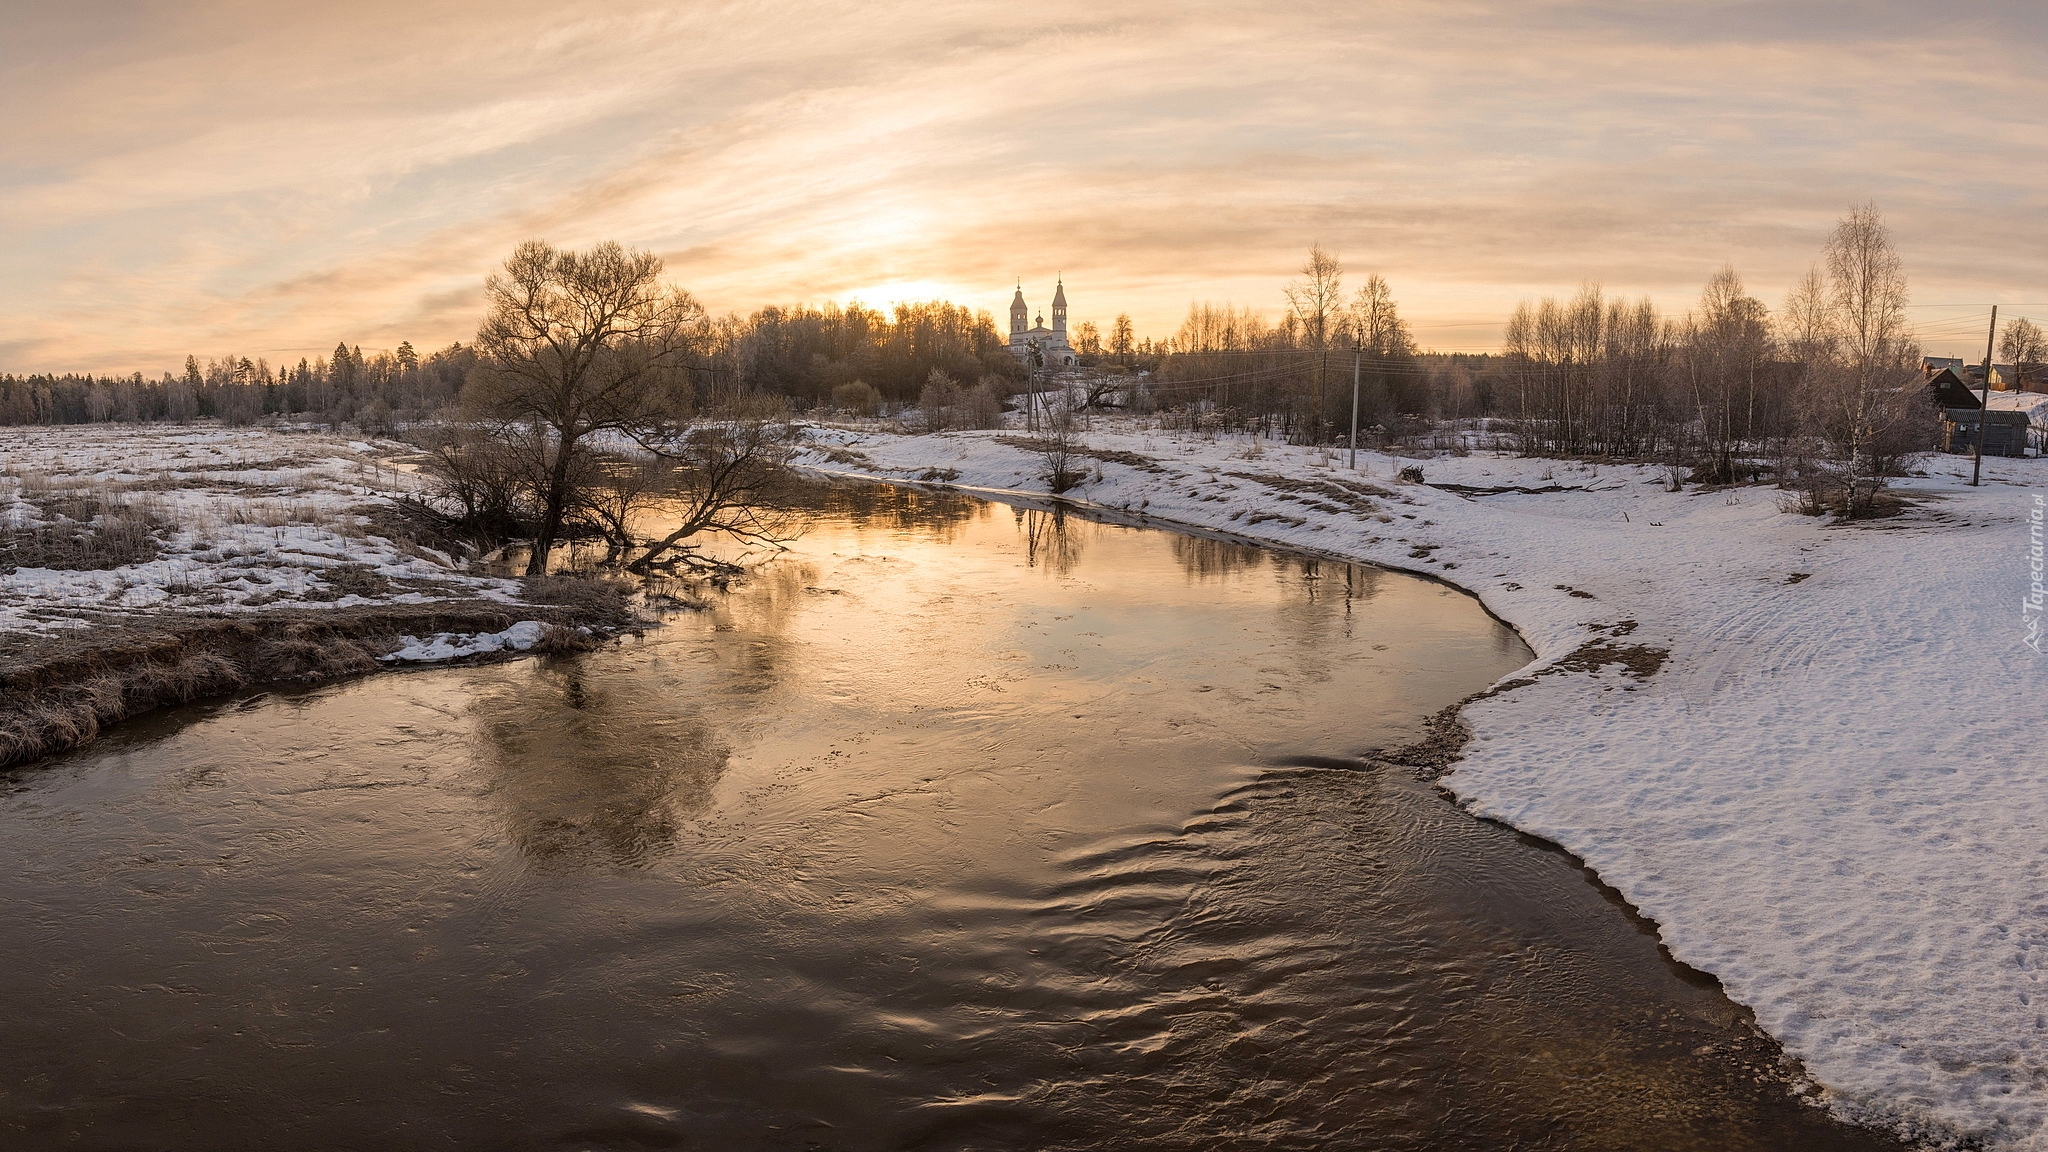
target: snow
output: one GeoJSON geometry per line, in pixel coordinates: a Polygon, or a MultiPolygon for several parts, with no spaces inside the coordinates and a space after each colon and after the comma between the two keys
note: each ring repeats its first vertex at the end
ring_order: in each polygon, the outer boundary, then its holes
{"type": "MultiPolygon", "coordinates": [[[[1838,1113],[1940,1143],[1972,1138],[1992,1147],[2048,1150],[2048,756],[2041,747],[2042,654],[2028,645],[2029,523],[2048,492],[2048,461],[1985,459],[1983,488],[1967,486],[1969,459],[1935,456],[1899,488],[1920,503],[1900,517],[1847,526],[1785,510],[1771,488],[1668,492],[1662,469],[1474,455],[1420,460],[1362,452],[1357,474],[1336,453],[1239,438],[1200,438],[1104,421],[1082,437],[1089,448],[1149,457],[1151,466],[1089,461],[1097,476],[1068,496],[1109,510],[1424,573],[1464,586],[1521,632],[1538,655],[1513,688],[1464,709],[1475,737],[1445,785],[1468,809],[1562,844],[1655,921],[1674,957],[1713,974],[1809,1072],[1838,1113]],[[1642,678],[1616,662],[1562,661],[1588,643],[1668,651],[1663,667],[1642,678]],[[1431,482],[1475,489],[1567,489],[1463,495],[1396,478],[1413,465],[1431,482]]],[[[989,432],[913,436],[821,427],[803,461],[818,471],[910,481],[934,468],[955,471],[950,487],[1045,495],[1038,459],[989,432]]]]}
{"type": "Polygon", "coordinates": [[[2042,450],[2044,435],[2048,435],[2048,393],[2021,391],[1994,392],[1988,393],[1987,404],[1990,411],[2014,411],[2026,414],[2030,429],[2029,448],[2037,453],[2042,450]]]}
{"type": "Polygon", "coordinates": [[[526,651],[538,644],[548,627],[541,621],[521,621],[500,632],[476,634],[441,633],[427,639],[408,636],[400,637],[403,646],[398,650],[380,657],[380,661],[400,663],[429,663],[507,651],[526,651]]]}
{"type": "Polygon", "coordinates": [[[516,582],[461,571],[447,554],[385,538],[370,526],[363,512],[414,489],[419,480],[396,463],[414,449],[395,442],[353,440],[315,433],[199,426],[95,425],[77,427],[0,429],[0,529],[32,527],[50,521],[40,503],[67,498],[98,499],[111,512],[157,522],[158,557],[99,572],[26,567],[0,573],[0,631],[47,631],[85,626],[92,615],[124,611],[258,611],[275,606],[398,604],[480,598],[513,602],[516,582]]]}
{"type": "Polygon", "coordinates": [[[2028,413],[2031,423],[2037,426],[2048,424],[2048,393],[2020,391],[1992,391],[1987,396],[1988,409],[1995,411],[2018,411],[2028,413]]]}

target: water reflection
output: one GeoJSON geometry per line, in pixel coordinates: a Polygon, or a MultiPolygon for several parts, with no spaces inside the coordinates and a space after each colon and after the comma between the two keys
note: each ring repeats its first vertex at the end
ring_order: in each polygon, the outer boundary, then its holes
{"type": "Polygon", "coordinates": [[[530,859],[560,863],[645,867],[668,849],[683,820],[708,806],[728,754],[692,709],[676,709],[659,681],[594,674],[579,660],[543,662],[518,680],[479,694],[470,706],[478,735],[477,755],[511,841],[530,859]]]}
{"type": "Polygon", "coordinates": [[[1242,544],[1199,537],[1175,535],[1172,539],[1171,552],[1193,582],[1223,579],[1262,568],[1268,560],[1268,553],[1261,549],[1242,544]]]}
{"type": "Polygon", "coordinates": [[[1017,507],[1012,509],[1017,523],[1026,538],[1026,563],[1028,567],[1044,567],[1057,576],[1067,576],[1079,563],[1085,549],[1081,536],[1070,529],[1067,511],[1056,503],[1049,511],[1017,507]]]}
{"type": "Polygon", "coordinates": [[[917,529],[950,543],[965,524],[990,515],[991,504],[956,492],[866,484],[817,483],[795,486],[778,501],[788,508],[836,519],[854,520],[871,527],[905,530],[917,529]]]}
{"type": "Polygon", "coordinates": [[[729,676],[732,691],[750,694],[765,693],[780,684],[799,658],[798,649],[789,634],[794,619],[817,597],[843,594],[842,590],[821,585],[820,567],[790,556],[756,568],[740,581],[745,594],[717,597],[710,612],[715,630],[745,637],[743,642],[720,643],[704,654],[729,676]]]}

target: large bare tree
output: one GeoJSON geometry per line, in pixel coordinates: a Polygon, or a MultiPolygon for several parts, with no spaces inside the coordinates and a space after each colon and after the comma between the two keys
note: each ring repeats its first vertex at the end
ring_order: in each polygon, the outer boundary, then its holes
{"type": "Polygon", "coordinates": [[[1698,423],[1702,457],[1696,478],[1730,484],[1738,480],[1737,449],[1759,439],[1758,409],[1762,400],[1774,347],[1766,309],[1762,302],[1748,295],[1733,266],[1725,266],[1712,277],[1702,293],[1698,307],[1680,326],[1679,368],[1690,395],[1690,414],[1698,423]]]}
{"type": "Polygon", "coordinates": [[[1291,315],[1298,323],[1303,347],[1313,354],[1310,393],[1296,402],[1296,418],[1301,424],[1298,434],[1312,441],[1320,441],[1323,431],[1321,423],[1325,415],[1325,387],[1330,349],[1344,322],[1342,291],[1343,266],[1337,256],[1314,244],[1301,270],[1302,278],[1285,288],[1291,315]]]}
{"type": "Polygon", "coordinates": [[[1918,351],[1906,321],[1907,283],[1902,261],[1890,241],[1889,231],[1873,203],[1856,207],[1837,224],[1823,255],[1833,311],[1837,374],[1812,394],[1819,402],[1820,421],[1846,471],[1843,477],[1844,511],[1851,516],[1869,512],[1891,462],[1903,453],[1895,433],[1906,428],[1922,404],[1909,388],[1918,351]]]}
{"type": "Polygon", "coordinates": [[[704,311],[687,292],[661,282],[662,262],[655,256],[606,242],[584,252],[563,251],[537,240],[521,244],[486,284],[488,310],[477,335],[478,364],[464,398],[481,414],[504,425],[529,430],[535,437],[539,523],[527,573],[541,574],[578,499],[576,479],[594,435],[610,431],[641,441],[671,437],[691,406],[685,361],[704,322],[704,311]]]}
{"type": "Polygon", "coordinates": [[[2017,379],[2011,383],[2022,388],[2042,382],[2044,362],[2048,362],[2048,337],[2038,325],[2026,318],[2018,318],[2007,325],[1999,343],[1999,356],[2013,365],[2017,379]]]}

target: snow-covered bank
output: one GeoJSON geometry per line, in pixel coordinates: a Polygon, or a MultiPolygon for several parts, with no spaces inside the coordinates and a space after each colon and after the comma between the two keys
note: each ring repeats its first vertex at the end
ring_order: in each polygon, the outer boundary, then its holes
{"type": "MultiPolygon", "coordinates": [[[[1566,846],[1657,922],[1677,958],[1714,974],[1813,1075],[1844,1114],[1938,1140],[1973,1136],[1992,1146],[2048,1150],[2048,767],[2038,717],[2044,657],[2028,645],[2030,520],[2048,493],[2048,464],[1986,459],[1984,488],[1966,487],[1968,461],[1936,456],[1904,489],[1922,503],[1891,520],[1846,527],[1783,511],[1771,489],[1666,492],[1656,469],[1477,456],[1416,461],[1363,453],[1358,474],[1327,451],[1104,427],[1084,436],[1097,477],[1070,495],[1114,509],[1436,575],[1468,588],[1521,631],[1539,655],[1519,686],[1466,708],[1474,738],[1447,784],[1468,807],[1566,846]],[[1399,481],[1399,469],[1420,465],[1428,485],[1399,481]]],[[[1008,433],[913,436],[821,429],[805,461],[834,472],[1043,493],[1043,463],[1008,433]]]]}

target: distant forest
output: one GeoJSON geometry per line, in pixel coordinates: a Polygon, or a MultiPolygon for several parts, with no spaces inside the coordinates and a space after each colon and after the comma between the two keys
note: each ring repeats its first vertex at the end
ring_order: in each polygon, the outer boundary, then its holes
{"type": "MultiPolygon", "coordinates": [[[[144,376],[0,375],[0,425],[167,421],[215,418],[236,425],[277,417],[380,431],[441,412],[456,403],[476,361],[474,349],[459,343],[420,357],[409,342],[392,351],[368,354],[343,342],[328,356],[280,366],[234,354],[205,360],[189,356],[182,372],[149,379],[144,376]]],[[[705,322],[691,369],[702,397],[747,393],[780,395],[801,411],[829,401],[836,387],[863,381],[891,406],[915,402],[935,371],[969,383],[993,377],[1006,395],[1021,388],[1026,373],[988,313],[945,302],[900,305],[887,313],[859,305],[775,308],[705,322]]]]}

